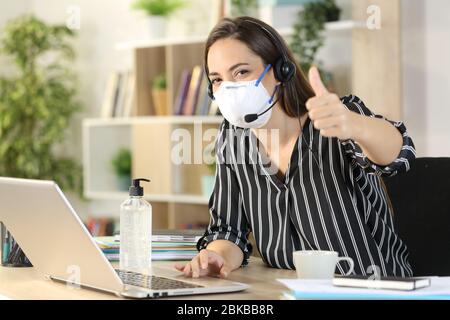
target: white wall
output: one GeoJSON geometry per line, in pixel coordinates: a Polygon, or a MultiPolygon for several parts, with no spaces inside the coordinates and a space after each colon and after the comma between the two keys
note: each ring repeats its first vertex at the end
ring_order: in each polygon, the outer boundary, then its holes
{"type": "Polygon", "coordinates": [[[450,0],[403,0],[402,4],[403,26],[403,53],[404,67],[403,74],[404,90],[403,95],[406,124],[415,142],[419,156],[450,156],[450,103],[448,98],[450,91],[450,23],[449,15],[450,9],[450,0]]]}
{"type": "Polygon", "coordinates": [[[30,8],[31,0],[17,0],[13,1],[3,1],[0,6],[0,28],[3,28],[4,24],[10,19],[16,16],[24,13],[30,10],[30,8]]]}

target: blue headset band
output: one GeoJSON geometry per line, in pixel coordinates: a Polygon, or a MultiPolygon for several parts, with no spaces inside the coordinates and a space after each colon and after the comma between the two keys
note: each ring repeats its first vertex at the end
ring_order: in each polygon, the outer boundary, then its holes
{"type": "Polygon", "coordinates": [[[268,64],[260,76],[257,80],[255,84],[255,86],[258,86],[260,82],[261,82],[265,75],[267,73],[271,66],[271,64],[268,64]]]}
{"type": "Polygon", "coordinates": [[[273,102],[275,94],[276,94],[280,86],[280,84],[277,84],[273,93],[268,103],[269,103],[269,104],[273,102]]]}
{"type": "MultiPolygon", "coordinates": [[[[271,66],[271,64],[268,64],[265,68],[261,75],[260,76],[257,80],[255,84],[255,86],[258,86],[260,82],[261,82],[265,75],[267,73],[271,66]]],[[[280,85],[277,85],[268,103],[272,103],[275,95],[278,90],[279,86],[280,85]]]]}

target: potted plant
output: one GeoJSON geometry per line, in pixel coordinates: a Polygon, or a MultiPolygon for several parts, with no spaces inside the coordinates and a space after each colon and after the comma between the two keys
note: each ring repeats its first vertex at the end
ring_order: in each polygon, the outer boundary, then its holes
{"type": "Polygon", "coordinates": [[[336,5],[335,0],[318,0],[320,1],[309,2],[304,5],[303,9],[298,12],[298,19],[293,28],[294,31],[290,45],[294,53],[298,56],[302,70],[306,73],[308,72],[311,65],[315,64],[319,65],[319,71],[320,71],[325,83],[329,85],[331,81],[331,75],[320,68],[320,64],[316,60],[316,55],[318,51],[324,44],[324,39],[323,32],[325,28],[325,23],[339,20],[341,9],[336,5]]]}
{"type": "Polygon", "coordinates": [[[117,179],[117,186],[120,191],[125,191],[129,188],[131,181],[132,159],[131,152],[127,149],[121,148],[123,149],[118,150],[114,156],[111,162],[117,179]]]}
{"type": "Polygon", "coordinates": [[[154,79],[152,83],[152,97],[155,109],[156,115],[168,115],[167,96],[167,84],[165,72],[161,74],[157,75],[154,79]]]}
{"type": "Polygon", "coordinates": [[[166,36],[166,26],[167,18],[175,11],[180,8],[185,4],[183,0],[136,0],[133,4],[133,8],[135,9],[144,11],[149,17],[149,24],[151,36],[154,38],[162,38],[166,36]]]}
{"type": "Polygon", "coordinates": [[[230,13],[232,17],[243,16],[257,16],[258,14],[258,0],[231,0],[231,11],[230,13]]]}
{"type": "Polygon", "coordinates": [[[209,197],[213,191],[215,180],[215,175],[216,165],[215,158],[214,145],[212,144],[207,146],[204,150],[203,158],[209,172],[209,174],[202,175],[201,179],[202,191],[202,195],[205,197],[209,197]]]}
{"type": "Polygon", "coordinates": [[[82,195],[82,179],[81,166],[75,161],[62,153],[60,146],[66,136],[65,133],[74,114],[82,109],[76,97],[78,83],[72,69],[73,61],[75,56],[71,44],[74,32],[63,25],[49,25],[29,14],[10,21],[3,30],[0,42],[1,52],[6,54],[15,68],[13,75],[8,77],[0,77],[0,176],[53,180],[65,191],[77,191],[78,195],[82,195]]]}

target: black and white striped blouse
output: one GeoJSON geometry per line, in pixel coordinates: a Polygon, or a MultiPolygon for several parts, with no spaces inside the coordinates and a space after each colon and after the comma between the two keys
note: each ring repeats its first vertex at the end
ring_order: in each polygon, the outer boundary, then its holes
{"type": "MultiPolygon", "coordinates": [[[[408,249],[395,232],[392,215],[380,176],[390,176],[409,169],[409,161],[415,158],[415,149],[403,123],[386,120],[393,124],[403,136],[403,145],[397,159],[389,165],[382,167],[371,162],[354,141],[322,137],[308,118],[303,128],[304,139],[298,138],[292,154],[291,161],[283,182],[276,172],[269,172],[266,159],[258,150],[258,140],[250,130],[234,127],[225,120],[221,125],[216,142],[216,176],[214,190],[209,202],[210,212],[210,223],[204,235],[196,244],[199,251],[215,239],[226,239],[238,245],[244,253],[244,266],[253,249],[248,239],[249,232],[253,231],[257,246],[263,260],[272,267],[294,269],[292,253],[297,250],[329,250],[338,251],[340,256],[350,256],[355,262],[355,273],[364,275],[377,274],[388,276],[412,276],[413,272],[408,261],[408,249]]],[[[342,98],[343,104],[350,110],[366,116],[384,118],[371,112],[358,97],[351,95],[342,98]]],[[[344,274],[350,266],[345,262],[338,265],[339,272],[344,274]]]]}

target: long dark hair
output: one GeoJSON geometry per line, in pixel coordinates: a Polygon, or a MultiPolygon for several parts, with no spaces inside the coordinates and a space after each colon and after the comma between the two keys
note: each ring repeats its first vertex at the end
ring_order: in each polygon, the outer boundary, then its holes
{"type": "Polygon", "coordinates": [[[287,58],[296,64],[296,73],[292,79],[286,83],[280,93],[280,104],[283,111],[290,117],[297,117],[302,116],[308,112],[305,105],[308,99],[315,95],[310,85],[291,51],[284,40],[275,29],[264,22],[255,18],[246,16],[242,16],[233,19],[229,18],[224,18],[213,28],[208,37],[206,42],[204,54],[204,66],[207,77],[209,73],[207,62],[208,53],[211,46],[217,41],[221,39],[230,38],[238,40],[242,42],[252,51],[261,58],[266,65],[270,63],[273,66],[278,59],[282,56],[282,48],[277,48],[270,36],[256,24],[245,20],[251,20],[261,25],[279,38],[280,45],[284,46],[284,52],[286,52],[287,58]]]}

